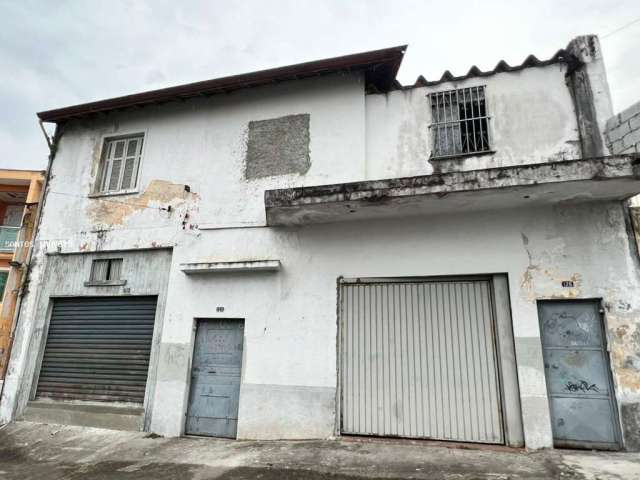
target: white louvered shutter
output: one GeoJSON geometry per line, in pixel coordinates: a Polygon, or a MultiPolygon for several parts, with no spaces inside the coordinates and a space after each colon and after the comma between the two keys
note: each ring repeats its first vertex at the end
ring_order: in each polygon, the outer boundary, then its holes
{"type": "Polygon", "coordinates": [[[136,183],[136,179],[140,146],[142,143],[142,138],[136,138],[128,140],[126,151],[126,157],[124,161],[124,168],[122,178],[121,189],[124,190],[130,189],[134,187],[136,183]]]}
{"type": "Polygon", "coordinates": [[[103,175],[100,190],[102,192],[115,192],[133,189],[136,185],[143,139],[142,135],[128,138],[110,140],[105,146],[106,152],[103,169],[103,175]]]}

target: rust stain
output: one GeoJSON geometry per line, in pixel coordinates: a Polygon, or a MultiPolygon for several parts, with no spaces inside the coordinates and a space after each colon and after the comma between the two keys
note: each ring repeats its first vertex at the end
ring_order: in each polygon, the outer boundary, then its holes
{"type": "Polygon", "coordinates": [[[124,196],[117,196],[91,199],[88,208],[88,215],[94,223],[105,225],[122,225],[128,217],[137,212],[145,210],[149,207],[166,207],[170,205],[174,208],[179,205],[189,202],[194,202],[200,199],[199,194],[192,192],[186,192],[184,184],[177,184],[162,180],[152,180],[143,193],[124,196]]]}
{"type": "Polygon", "coordinates": [[[615,329],[616,335],[619,339],[623,339],[626,335],[628,331],[629,327],[628,325],[621,325],[615,329]]]}

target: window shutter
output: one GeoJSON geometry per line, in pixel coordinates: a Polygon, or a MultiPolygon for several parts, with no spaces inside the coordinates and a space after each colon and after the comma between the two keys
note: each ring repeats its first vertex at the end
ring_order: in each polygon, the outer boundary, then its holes
{"type": "Polygon", "coordinates": [[[113,259],[99,259],[93,260],[90,277],[90,282],[104,282],[120,280],[123,260],[122,258],[115,258],[113,259]]]}
{"type": "Polygon", "coordinates": [[[108,280],[120,280],[121,274],[121,270],[123,259],[110,259],[109,271],[108,280]]]}
{"type": "Polygon", "coordinates": [[[109,260],[94,260],[92,263],[92,268],[90,278],[90,280],[95,281],[103,281],[107,280],[107,273],[109,265],[109,260]]]}
{"type": "Polygon", "coordinates": [[[126,158],[124,162],[124,166],[121,189],[125,190],[133,188],[135,185],[135,180],[134,176],[136,173],[137,168],[136,168],[138,152],[138,147],[139,139],[132,139],[128,141],[126,152],[126,158]]]}
{"type": "Polygon", "coordinates": [[[135,164],[135,158],[127,158],[125,161],[121,189],[123,190],[132,189],[131,182],[132,184],[133,175],[135,164]]]}
{"type": "Polygon", "coordinates": [[[118,186],[121,168],[122,160],[120,159],[114,159],[112,162],[110,178],[109,177],[108,189],[109,191],[118,190],[118,186]]]}
{"type": "Polygon", "coordinates": [[[99,191],[104,192],[114,192],[130,190],[136,187],[138,171],[143,140],[143,136],[137,135],[132,137],[109,140],[105,143],[106,152],[100,178],[100,186],[99,191]]]}

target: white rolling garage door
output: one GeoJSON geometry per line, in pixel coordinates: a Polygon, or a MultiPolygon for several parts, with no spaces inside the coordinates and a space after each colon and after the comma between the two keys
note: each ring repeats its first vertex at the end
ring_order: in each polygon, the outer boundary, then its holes
{"type": "Polygon", "coordinates": [[[341,331],[341,432],[347,434],[410,437],[488,443],[504,443],[495,341],[493,300],[491,280],[373,280],[341,283],[341,331]]]}

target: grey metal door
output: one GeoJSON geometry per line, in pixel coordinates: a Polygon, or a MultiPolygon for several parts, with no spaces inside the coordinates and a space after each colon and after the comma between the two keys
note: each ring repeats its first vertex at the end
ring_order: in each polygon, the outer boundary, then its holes
{"type": "Polygon", "coordinates": [[[36,396],[61,399],[143,403],[144,399],[155,318],[157,297],[94,297],[60,298],[54,300],[45,348],[38,381],[36,396]]]}
{"type": "Polygon", "coordinates": [[[348,434],[412,437],[487,443],[504,443],[494,326],[494,312],[491,280],[373,280],[341,284],[341,432],[348,434]]]}
{"type": "Polygon", "coordinates": [[[231,438],[235,438],[237,431],[238,409],[242,361],[244,320],[203,320],[198,320],[192,366],[190,393],[185,431],[189,434],[231,438]]]}
{"type": "Polygon", "coordinates": [[[546,379],[550,405],[554,442],[556,446],[611,449],[619,449],[619,428],[606,347],[602,318],[598,301],[542,301],[538,303],[546,379]]]}

